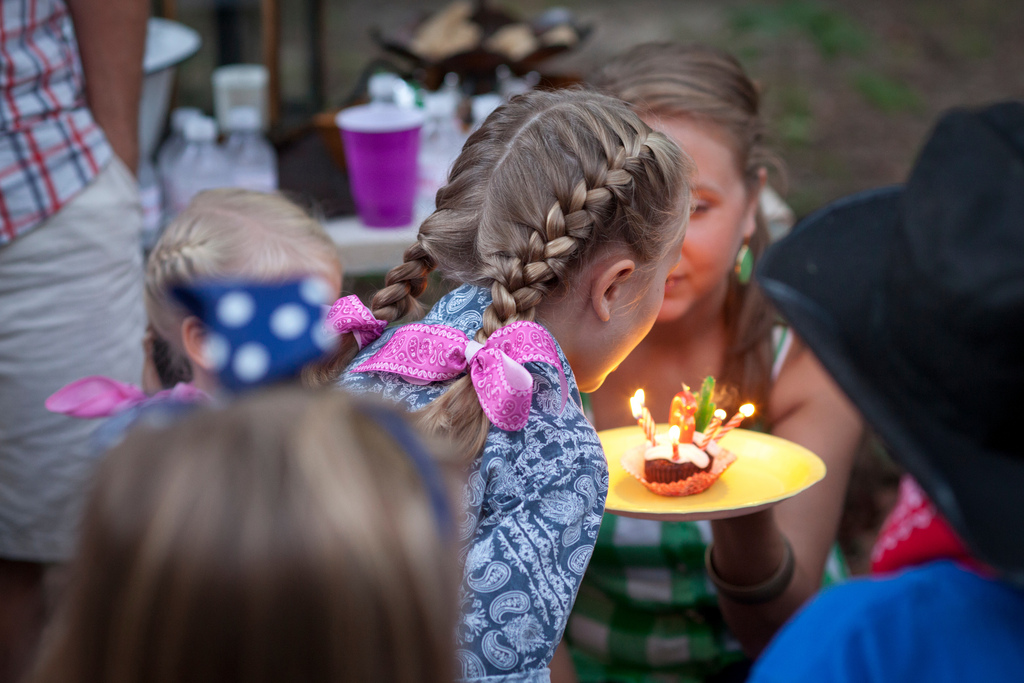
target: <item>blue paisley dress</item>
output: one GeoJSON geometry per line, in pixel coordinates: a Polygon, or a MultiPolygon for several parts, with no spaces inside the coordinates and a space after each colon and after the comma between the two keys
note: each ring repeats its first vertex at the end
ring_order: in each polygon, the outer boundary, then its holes
{"type": "MultiPolygon", "coordinates": [[[[571,369],[561,349],[557,349],[570,394],[560,414],[562,399],[558,369],[546,363],[531,362],[524,365],[534,377],[534,392],[527,427],[515,433],[491,427],[481,456],[473,463],[465,491],[458,532],[464,568],[460,593],[461,613],[457,634],[460,680],[470,682],[529,682],[550,680],[547,666],[561,637],[598,536],[608,484],[607,465],[598,436],[582,411],[579,393],[571,369]]],[[[415,412],[442,394],[455,380],[419,386],[393,374],[351,372],[392,337],[393,327],[360,352],[338,383],[349,392],[375,394],[415,412]]],[[[442,298],[422,321],[426,324],[443,324],[464,331],[471,338],[482,325],[482,314],[491,301],[489,290],[466,284],[442,298]]]]}

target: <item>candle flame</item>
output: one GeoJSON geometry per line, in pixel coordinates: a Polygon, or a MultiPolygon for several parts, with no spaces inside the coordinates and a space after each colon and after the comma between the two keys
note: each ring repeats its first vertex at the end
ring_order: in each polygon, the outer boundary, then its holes
{"type": "Polygon", "coordinates": [[[678,425],[674,425],[670,427],[668,434],[670,439],[672,443],[678,443],[680,435],[680,429],[678,425]]]}
{"type": "Polygon", "coordinates": [[[743,416],[748,418],[752,416],[755,412],[755,408],[753,404],[746,403],[740,406],[739,411],[743,416]]]}
{"type": "Polygon", "coordinates": [[[636,392],[629,400],[633,418],[639,420],[641,417],[644,398],[643,390],[641,389],[636,392]]]}
{"type": "Polygon", "coordinates": [[[718,421],[725,421],[727,414],[724,410],[720,409],[714,410],[714,416],[720,420],[718,421]]]}

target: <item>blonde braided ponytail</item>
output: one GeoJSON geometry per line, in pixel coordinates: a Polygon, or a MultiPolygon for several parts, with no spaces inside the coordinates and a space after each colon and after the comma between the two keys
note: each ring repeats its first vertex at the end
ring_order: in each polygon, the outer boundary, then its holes
{"type": "MultiPolygon", "coordinates": [[[[587,264],[600,244],[619,243],[628,247],[642,265],[655,262],[678,235],[678,227],[689,213],[691,163],[666,136],[653,132],[621,102],[591,91],[530,92],[496,111],[469,140],[453,168],[449,184],[438,193],[438,210],[421,226],[419,242],[406,254],[406,262],[389,272],[387,287],[373,299],[373,312],[401,317],[413,309],[428,271],[435,266],[451,279],[490,288],[492,298],[475,339],[482,343],[499,328],[518,321],[534,321],[538,304],[565,294],[573,277],[587,264]]],[[[483,448],[490,425],[482,410],[469,377],[464,376],[417,414],[423,428],[444,435],[470,458],[483,448]]]]}
{"type": "Polygon", "coordinates": [[[424,247],[420,239],[404,252],[402,264],[390,270],[386,277],[384,288],[376,293],[372,302],[372,311],[378,319],[390,322],[403,318],[411,312],[418,314],[423,310],[417,299],[427,287],[429,273],[436,267],[436,263],[424,247]]]}

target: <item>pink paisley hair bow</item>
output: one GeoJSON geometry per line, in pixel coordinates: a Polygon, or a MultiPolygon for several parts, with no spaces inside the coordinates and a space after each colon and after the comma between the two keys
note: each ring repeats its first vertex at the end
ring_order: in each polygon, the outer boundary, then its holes
{"type": "Polygon", "coordinates": [[[522,364],[533,361],[549,363],[559,370],[561,385],[561,411],[566,403],[568,388],[555,343],[549,332],[539,324],[521,321],[499,328],[483,345],[470,339],[462,331],[443,325],[412,324],[399,328],[389,341],[367,360],[355,368],[354,372],[384,372],[397,374],[416,384],[424,384],[452,379],[468,371],[484,412],[494,425],[505,431],[518,431],[526,425],[532,400],[533,378],[522,364]]]}
{"type": "Polygon", "coordinates": [[[180,383],[171,389],[161,391],[151,396],[142,391],[139,387],[106,377],[98,376],[89,376],[71,383],[58,390],[45,401],[45,406],[49,411],[85,419],[109,417],[140,404],[158,399],[166,398],[186,403],[192,403],[208,400],[208,395],[188,383],[180,383]]]}
{"type": "Polygon", "coordinates": [[[326,316],[324,324],[328,331],[338,335],[348,333],[352,333],[360,349],[379,338],[388,323],[375,318],[370,310],[354,294],[339,299],[332,305],[326,316]]]}

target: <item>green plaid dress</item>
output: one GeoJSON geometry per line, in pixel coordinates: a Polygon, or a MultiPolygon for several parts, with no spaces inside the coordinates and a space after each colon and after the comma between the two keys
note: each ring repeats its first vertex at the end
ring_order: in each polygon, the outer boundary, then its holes
{"type": "MultiPolygon", "coordinates": [[[[581,683],[608,681],[618,683],[699,683],[725,666],[746,657],[730,632],[719,610],[715,590],[705,574],[703,557],[711,536],[711,522],[658,522],[605,514],[590,564],[585,575],[565,633],[581,683]]],[[[847,570],[837,546],[833,548],[826,565],[823,586],[845,579],[847,570]]],[[[775,376],[788,350],[788,330],[780,328],[775,332],[775,376]]]]}

